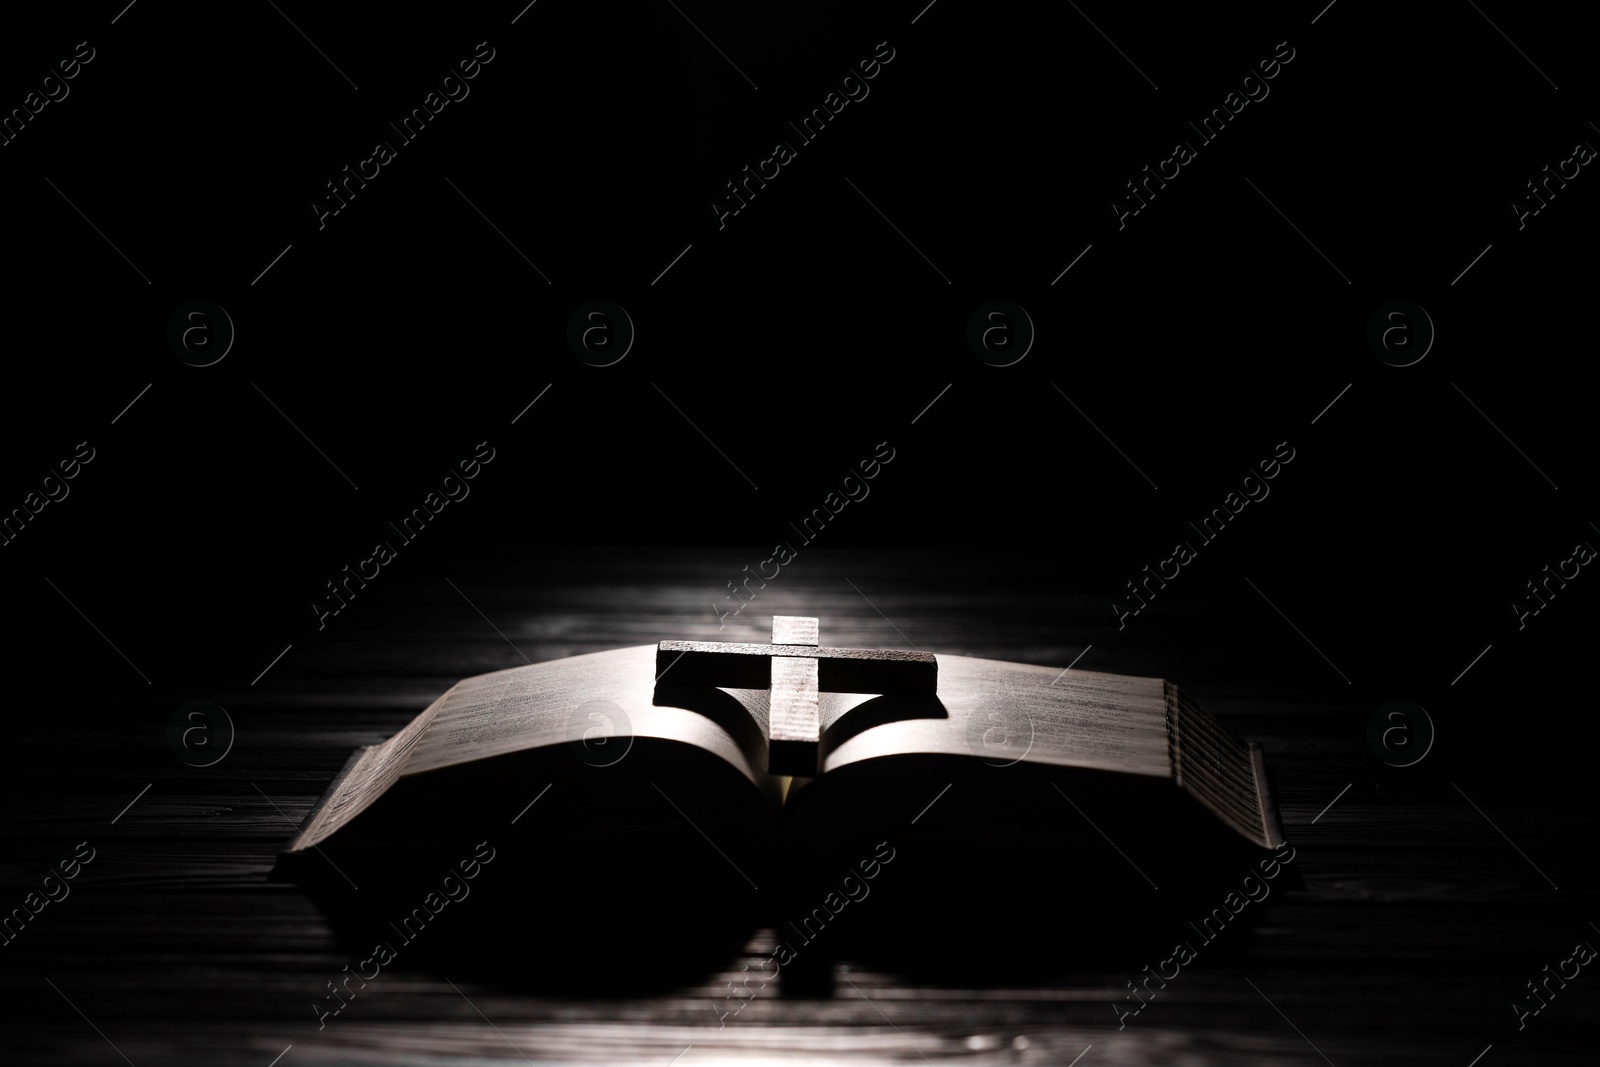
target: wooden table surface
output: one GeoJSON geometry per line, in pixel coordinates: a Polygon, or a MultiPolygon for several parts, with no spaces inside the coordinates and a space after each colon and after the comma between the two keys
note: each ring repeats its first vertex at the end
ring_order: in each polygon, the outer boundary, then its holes
{"type": "MultiPolygon", "coordinates": [[[[1492,730],[1491,707],[1456,712],[1430,760],[1404,770],[1381,765],[1364,743],[1368,705],[1346,695],[1273,616],[1252,610],[1226,620],[1234,647],[1263,650],[1251,676],[1217,640],[1198,644],[1182,613],[1117,637],[1097,600],[1047,599],[1011,584],[990,556],[816,550],[721,632],[700,605],[739,551],[660,550],[625,559],[595,549],[539,554],[519,565],[406,585],[407,609],[294,649],[259,683],[211,693],[238,728],[233,750],[212,768],[189,768],[150,741],[174,700],[121,700],[117,716],[95,716],[80,693],[31,696],[28,735],[11,750],[3,890],[15,904],[82,840],[95,850],[65,899],[48,905],[3,951],[11,1063],[270,1064],[519,1061],[785,1060],[824,1053],[839,1060],[1087,1063],[1468,1063],[1489,1045],[1495,1062],[1588,1063],[1596,983],[1582,973],[1519,1033],[1509,1004],[1546,963],[1557,966],[1577,941],[1600,939],[1585,918],[1596,903],[1584,869],[1594,851],[1566,805],[1591,806],[1583,784],[1549,777],[1528,791],[1482,768],[1532,758],[1547,739],[1492,730]],[[1190,918],[1114,858],[1092,876],[1126,890],[1112,913],[1081,913],[1069,892],[1084,871],[1003,876],[992,899],[975,899],[949,922],[986,931],[1016,964],[974,963],[971,978],[910,978],[841,959],[828,994],[746,985],[743,976],[773,949],[766,929],[707,979],[666,991],[590,996],[497,987],[402,963],[385,971],[321,1029],[311,1005],[354,959],[298,885],[267,881],[279,849],[354,746],[383,740],[461,675],[657,638],[756,639],[775,613],[819,615],[831,641],[1064,665],[1086,650],[1081,667],[1135,673],[1159,666],[1242,736],[1264,744],[1295,860],[1246,928],[1227,930],[1121,1030],[1111,1006],[1155,959],[1146,947],[1190,918]],[[1028,958],[1073,929],[1128,932],[1094,961],[1028,958]],[[753,998],[730,1016],[729,981],[753,998]]],[[[1077,815],[1040,805],[1007,848],[1026,850],[1077,815]]],[[[575,898],[529,914],[529,923],[605,923],[575,898]]],[[[644,943],[615,966],[647,972],[660,965],[644,943]]],[[[557,976],[576,960],[527,959],[526,967],[557,976]]]]}

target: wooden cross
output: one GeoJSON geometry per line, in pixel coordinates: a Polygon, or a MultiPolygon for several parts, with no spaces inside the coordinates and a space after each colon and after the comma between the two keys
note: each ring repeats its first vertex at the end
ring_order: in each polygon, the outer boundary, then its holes
{"type": "Polygon", "coordinates": [[[819,771],[821,733],[818,692],[888,695],[931,695],[936,692],[937,660],[931,653],[818,647],[818,618],[773,616],[772,644],[665,641],[659,642],[656,663],[657,681],[670,669],[673,686],[712,686],[726,688],[771,689],[767,771],[774,775],[815,776],[819,771]]]}

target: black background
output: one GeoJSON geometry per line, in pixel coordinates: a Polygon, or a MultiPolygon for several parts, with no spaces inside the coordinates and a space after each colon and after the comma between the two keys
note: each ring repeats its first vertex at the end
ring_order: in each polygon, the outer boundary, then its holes
{"type": "MultiPolygon", "coordinates": [[[[957,631],[1052,666],[1095,646],[1081,666],[1340,702],[1325,743],[1359,750],[1369,708],[1407,698],[1431,710],[1440,747],[1414,774],[1523,819],[1509,838],[1574,848],[1556,894],[1507,904],[1506,938],[1532,917],[1581,933],[1594,899],[1586,789],[1592,597],[1587,568],[1521,630],[1509,601],[1583,539],[1600,545],[1590,442],[1594,193],[1587,166],[1520,230],[1509,203],[1524,183],[1596,139],[1590,46],[1569,14],[1461,5],[1233,5],[1227,12],[1044,5],[655,4],[315,10],[141,2],[61,11],[10,27],[0,44],[0,106],[12,108],[83,39],[97,55],[0,155],[8,327],[0,510],[18,506],[57,460],[88,440],[96,457],[0,554],[9,619],[10,789],[44,805],[60,775],[121,801],[166,764],[165,717],[180,700],[241,694],[266,666],[283,715],[311,679],[372,669],[360,657],[406,620],[386,668],[428,654],[430,635],[473,620],[442,582],[644,588],[688,558],[712,579],[673,610],[712,625],[724,582],[760,559],[883,441],[896,457],[817,539],[869,593],[876,566],[901,589],[962,589],[957,631]],[[497,458],[400,558],[321,630],[311,602],[482,440],[497,458]],[[896,53],[854,102],[721,229],[708,205],[882,40],[896,53]],[[1295,460],[1123,630],[1110,602],[1285,440],[1295,460]],[[483,40],[496,54],[454,102],[320,230],[309,204],[483,40]],[[1294,60],[1123,229],[1109,203],[1285,40],[1294,60]],[[1017,365],[990,367],[966,345],[967,316],[992,298],[1025,306],[1038,337],[1017,365]],[[638,337],[621,363],[587,366],[565,342],[569,314],[592,298],[626,307],[638,337]],[[196,369],[167,346],[168,316],[195,298],[225,306],[238,334],[225,360],[196,369]],[[1373,309],[1398,298],[1426,307],[1438,336],[1421,363],[1391,367],[1365,341],[1373,309]]],[[[1429,1031],[1498,1011],[1552,955],[1536,940],[1429,1031]]],[[[18,821],[18,887],[59,848],[18,821]]],[[[679,635],[650,633],[583,636],[607,648],[679,635]]],[[[530,619],[583,616],[566,605],[523,605],[530,619]]],[[[521,663],[502,645],[482,669],[521,663]]]]}

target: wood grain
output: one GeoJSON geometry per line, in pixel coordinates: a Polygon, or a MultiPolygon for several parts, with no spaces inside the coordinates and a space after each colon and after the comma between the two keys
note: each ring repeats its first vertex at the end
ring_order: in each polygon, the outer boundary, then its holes
{"type": "MultiPolygon", "coordinates": [[[[1440,754],[1450,773],[1394,771],[1375,762],[1361,734],[1373,700],[1317,673],[1320,663],[1261,656],[1250,671],[1227,658],[1233,648],[1274,647],[1281,621],[1264,612],[1224,620],[1155,613],[1111,646],[1100,598],[1028,595],[1005,567],[898,553],[830,553],[818,547],[762,594],[764,600],[720,631],[698,606],[748,552],[662,552],[637,559],[585,549],[452,578],[507,636],[496,633],[442,580],[407,587],[408,612],[297,647],[260,685],[212,690],[241,727],[233,754],[203,772],[179,764],[154,734],[183,693],[23,691],[15,700],[29,725],[10,749],[0,885],[11,908],[81,839],[94,843],[97,858],[1,952],[5,1061],[50,1066],[131,1063],[265,1066],[292,1044],[278,1064],[433,1064],[448,1060],[667,1063],[712,1059],[1012,1063],[1269,1065],[1393,1063],[1464,1066],[1493,1044],[1480,1063],[1588,1064],[1600,986],[1586,971],[1520,1033],[1508,1005],[1544,964],[1560,960],[1597,915],[1592,837],[1572,828],[1593,803],[1582,776],[1509,774],[1547,759],[1549,737],[1501,728],[1504,698],[1459,696],[1440,754]],[[1117,854],[1037,882],[1018,881],[1016,836],[998,834],[972,865],[993,873],[992,893],[925,926],[924,942],[955,945],[968,926],[1005,951],[999,964],[957,959],[946,977],[900,975],[887,962],[831,961],[832,987],[801,991],[750,980],[775,946],[773,930],[759,930],[717,965],[668,991],[623,995],[535,992],[397,961],[320,1030],[310,1005],[354,957],[324,908],[293,884],[267,881],[280,847],[357,745],[382,743],[461,677],[548,659],[685,637],[763,642],[772,613],[821,616],[830,639],[866,648],[905,644],[843,579],[871,573],[873,601],[922,648],[947,656],[1065,665],[1094,643],[1081,668],[1170,677],[1244,739],[1262,744],[1295,860],[1249,926],[1228,930],[1121,1031],[1111,1006],[1193,915],[1144,885],[1117,854]],[[1084,913],[1067,892],[1077,880],[1117,878],[1124,906],[1084,913]],[[1110,942],[1100,957],[1045,948],[1049,929],[1110,942]]],[[[559,892],[570,874],[553,864],[539,877],[558,904],[526,914],[527,927],[597,930],[615,919],[559,892]]],[[[859,907],[864,926],[905,914],[933,886],[894,882],[891,864],[859,907]]],[[[659,945],[676,920],[656,913],[658,935],[599,961],[620,975],[667,970],[659,945]]],[[[1019,798],[1016,821],[1037,841],[1063,832],[1077,812],[1019,798]]],[[[565,975],[580,961],[521,953],[510,927],[497,946],[530,972],[565,975]]],[[[731,902],[740,879],[732,871],[706,893],[731,902]]],[[[918,824],[963,801],[952,790],[918,824]]]]}

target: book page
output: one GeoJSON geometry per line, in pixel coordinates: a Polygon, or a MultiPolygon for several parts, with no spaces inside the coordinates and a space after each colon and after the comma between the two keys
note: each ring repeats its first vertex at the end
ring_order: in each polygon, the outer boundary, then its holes
{"type": "Polygon", "coordinates": [[[656,646],[648,645],[577,656],[470,677],[457,683],[387,742],[357,750],[289,847],[292,852],[310,847],[333,833],[378,799],[399,778],[523,750],[585,741],[586,737],[650,737],[685,742],[721,757],[777,802],[782,797],[779,783],[765,774],[765,698],[742,705],[734,698],[714,690],[694,702],[701,710],[653,705],[656,646]]]}
{"type": "Polygon", "coordinates": [[[825,710],[824,769],[885,755],[919,753],[977,756],[996,764],[1021,761],[1172,778],[1163,680],[1043,667],[958,656],[938,657],[938,700],[919,710],[903,699],[844,697],[825,710]],[[862,729],[851,720],[860,714],[878,718],[911,714],[862,729]]]}

